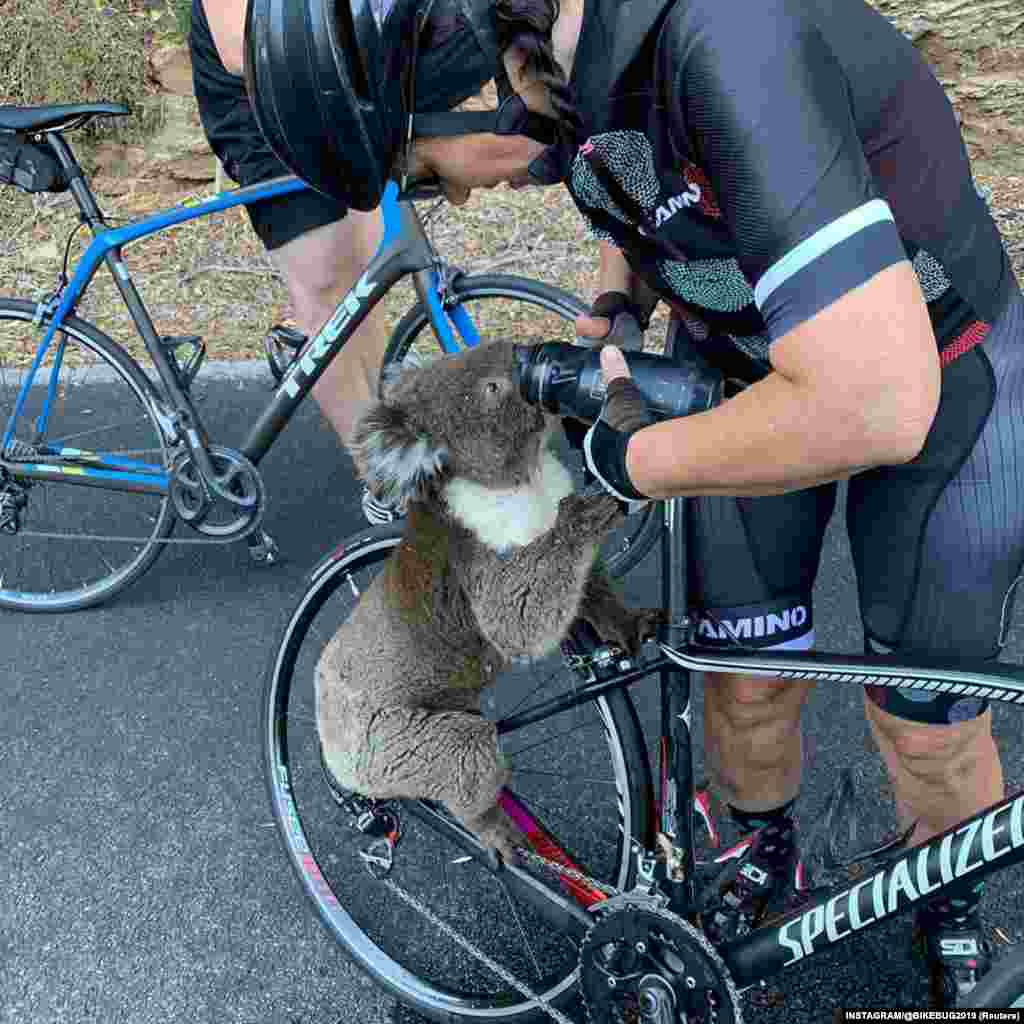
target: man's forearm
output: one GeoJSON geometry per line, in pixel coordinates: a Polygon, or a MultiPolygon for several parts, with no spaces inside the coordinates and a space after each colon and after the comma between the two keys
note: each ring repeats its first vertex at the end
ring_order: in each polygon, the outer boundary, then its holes
{"type": "Polygon", "coordinates": [[[639,491],[653,498],[702,495],[759,496],[784,493],[843,478],[871,466],[907,461],[913,454],[871,442],[871,422],[858,410],[848,410],[798,387],[775,372],[709,412],[658,423],[635,434],[629,444],[626,465],[631,481],[639,491]]]}

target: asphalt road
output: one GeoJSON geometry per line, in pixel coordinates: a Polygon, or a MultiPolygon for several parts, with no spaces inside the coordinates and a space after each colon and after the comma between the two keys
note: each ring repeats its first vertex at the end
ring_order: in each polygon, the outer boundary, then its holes
{"type": "MultiPolygon", "coordinates": [[[[142,580],[106,607],[56,618],[0,613],[0,1023],[8,1024],[330,1024],[387,1020],[391,1003],[334,948],[303,900],[277,842],[260,775],[257,729],[262,676],[276,631],[301,591],[303,576],[325,550],[362,525],[350,463],[310,407],[287,430],[263,464],[270,500],[266,523],[288,561],[269,570],[249,566],[245,545],[171,548],[142,580]]],[[[857,936],[747,999],[748,1020],[794,1024],[830,1020],[832,1007],[923,1007],[926,993],[920,966],[909,958],[909,921],[902,918],[857,936]]],[[[869,823],[882,827],[877,758],[868,751],[857,689],[839,686],[816,691],[806,712],[806,779],[800,817],[809,835],[840,769],[853,766],[869,823]]],[[[816,606],[821,648],[854,651],[860,648],[848,554],[835,522],[822,561],[816,606]]],[[[263,378],[206,382],[204,413],[217,441],[233,446],[267,395],[263,378]]],[[[1024,872],[1016,868],[989,884],[989,918],[1015,940],[1024,938],[1024,872]]],[[[1023,743],[1019,719],[997,711],[996,726],[1010,785],[1020,785],[1023,743]]],[[[628,581],[633,602],[657,602],[656,566],[650,561],[628,581]]],[[[1018,612],[1008,657],[1024,661],[1018,612]]],[[[652,690],[639,694],[650,719],[652,690]]]]}

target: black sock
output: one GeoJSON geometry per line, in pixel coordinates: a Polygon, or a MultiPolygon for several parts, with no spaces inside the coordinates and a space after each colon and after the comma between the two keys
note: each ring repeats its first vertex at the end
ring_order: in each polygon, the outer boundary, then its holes
{"type": "Polygon", "coordinates": [[[976,915],[985,892],[985,882],[962,879],[945,889],[939,897],[935,897],[927,902],[922,916],[926,926],[958,928],[970,924],[976,915]]]}
{"type": "Polygon", "coordinates": [[[763,811],[743,811],[729,804],[730,815],[742,833],[747,833],[760,830],[761,834],[758,849],[759,859],[782,865],[787,863],[791,858],[796,845],[796,827],[791,815],[795,803],[795,798],[777,808],[763,811]]]}

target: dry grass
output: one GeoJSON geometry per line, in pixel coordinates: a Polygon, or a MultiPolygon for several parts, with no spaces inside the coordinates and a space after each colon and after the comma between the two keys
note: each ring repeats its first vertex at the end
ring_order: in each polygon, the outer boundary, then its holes
{"type": "MultiPolygon", "coordinates": [[[[249,226],[244,210],[238,209],[192,222],[135,244],[126,250],[126,261],[160,334],[203,334],[211,358],[224,360],[258,358],[265,328],[290,316],[286,293],[249,226]]],[[[598,245],[585,237],[582,223],[563,189],[513,191],[503,188],[490,193],[477,192],[469,204],[456,210],[444,205],[430,221],[427,230],[442,255],[465,270],[477,273],[496,271],[529,276],[566,289],[588,300],[593,295],[598,245]]],[[[15,193],[20,203],[8,220],[11,232],[0,240],[0,277],[3,294],[35,298],[52,290],[57,279],[66,240],[77,224],[77,212],[66,196],[31,198],[15,193]]],[[[145,352],[109,276],[103,270],[92,283],[79,312],[141,358],[145,352]]],[[[992,205],[1019,277],[1024,278],[1024,177],[1004,176],[980,180],[992,192],[992,205]]],[[[109,217],[123,219],[141,217],[169,200],[140,192],[102,200],[109,217]]],[[[415,300],[411,286],[403,283],[385,299],[385,311],[392,326],[415,300]]],[[[79,232],[71,249],[72,263],[89,239],[85,230],[79,232]]]]}
{"type": "MultiPolygon", "coordinates": [[[[285,289],[251,230],[243,210],[237,209],[198,220],[143,240],[126,249],[126,262],[160,334],[203,334],[211,359],[258,358],[265,328],[290,317],[285,289]]],[[[562,190],[501,191],[479,194],[458,211],[443,205],[428,222],[428,232],[441,255],[463,269],[477,273],[496,271],[533,277],[589,296],[597,254],[596,242],[584,239],[581,222],[562,190]]],[[[4,294],[36,298],[53,289],[61,266],[65,242],[77,224],[77,211],[65,195],[35,200],[21,196],[22,219],[10,216],[11,234],[0,242],[0,275],[4,294]]],[[[103,270],[93,281],[78,312],[142,358],[145,352],[109,275],[103,270]]],[[[118,197],[103,197],[104,211],[113,219],[137,218],[168,202],[166,197],[137,193],[118,197]]],[[[392,327],[415,300],[411,284],[402,283],[385,300],[385,312],[392,327]]],[[[72,265],[89,240],[84,228],[71,246],[72,265]]],[[[419,211],[426,215],[432,204],[422,203],[419,211]]]]}

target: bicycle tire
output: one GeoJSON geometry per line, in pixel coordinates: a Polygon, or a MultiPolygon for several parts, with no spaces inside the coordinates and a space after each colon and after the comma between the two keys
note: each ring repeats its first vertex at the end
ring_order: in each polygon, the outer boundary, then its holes
{"type": "Polygon", "coordinates": [[[1024,1008],[1024,948],[1018,948],[996,962],[988,972],[969,994],[965,1001],[957,1004],[959,1008],[980,1008],[999,1009],[1024,1008]]]}
{"type": "MultiPolygon", "coordinates": [[[[511,335],[516,342],[528,344],[544,341],[573,341],[577,338],[572,325],[575,317],[589,312],[589,308],[567,291],[512,274],[457,275],[449,285],[449,308],[491,300],[502,300],[525,303],[552,315],[540,320],[531,315],[529,329],[523,331],[522,316],[507,314],[508,307],[504,307],[500,322],[496,322],[496,313],[472,318],[484,341],[490,338],[509,338],[508,322],[516,326],[511,335]]],[[[601,547],[602,558],[610,576],[622,578],[644,559],[661,533],[662,524],[657,504],[652,502],[629,518],[626,524],[614,531],[601,547]]],[[[386,380],[389,368],[402,365],[411,350],[423,355],[443,351],[431,328],[430,316],[421,302],[404,315],[393,332],[386,349],[382,366],[382,380],[386,380]],[[425,330],[432,343],[426,345],[422,342],[425,330]],[[420,347],[412,348],[419,341],[420,347]]],[[[582,480],[582,460],[578,453],[572,453],[563,445],[562,456],[575,470],[577,480],[582,480]]]]}
{"type": "MultiPolygon", "coordinates": [[[[52,480],[34,481],[23,491],[26,501],[17,533],[0,533],[0,607],[31,612],[66,612],[86,608],[110,599],[147,571],[165,546],[160,542],[172,532],[175,520],[168,497],[62,483],[58,475],[52,480]],[[102,539],[121,535],[141,538],[134,544],[102,539]],[[33,537],[32,533],[68,534],[66,544],[51,537],[33,537]]],[[[148,377],[127,352],[94,325],[73,316],[67,317],[38,372],[15,433],[16,440],[38,446],[33,418],[40,410],[52,361],[60,340],[65,341],[60,380],[50,412],[46,442],[63,444],[102,443],[104,450],[138,450],[156,451],[161,466],[168,464],[168,454],[154,405],[155,391],[148,377]],[[138,415],[124,415],[129,402],[137,403],[138,415]],[[116,421],[108,426],[99,421],[109,415],[116,421]],[[109,389],[123,386],[113,401],[109,389]]],[[[39,304],[18,299],[0,299],[0,421],[6,429],[25,371],[35,353],[48,319],[35,323],[39,304]]]]}
{"type": "MultiPolygon", "coordinates": [[[[428,950],[407,948],[425,928],[419,915],[412,916],[419,928],[405,925],[409,909],[366,873],[353,848],[366,837],[337,820],[344,815],[330,798],[320,765],[312,668],[347,602],[354,602],[355,581],[376,570],[402,539],[401,523],[370,529],[345,542],[312,571],[307,587],[288,619],[272,653],[262,700],[262,763],[273,815],[289,862],[332,939],[381,986],[416,1011],[439,1020],[526,1022],[545,1014],[513,989],[480,992],[484,972],[464,950],[450,950],[433,941],[428,950]],[[321,809],[336,820],[323,824],[312,819],[321,809]]],[[[561,819],[567,809],[586,826],[573,840],[586,844],[585,857],[598,857],[596,872],[623,890],[632,886],[635,870],[633,847],[646,842],[652,827],[653,791],[643,735],[630,697],[620,689],[555,719],[586,713],[587,725],[579,725],[571,752],[564,740],[536,767],[515,775],[517,792],[535,809],[536,789],[541,789],[546,812],[561,819]],[[590,759],[591,750],[600,746],[614,779],[579,779],[581,763],[588,763],[588,774],[601,771],[590,759]],[[558,769],[574,773],[577,786],[569,799],[558,769]],[[566,807],[552,807],[554,786],[566,807]],[[534,786],[527,798],[519,792],[519,782],[534,786]],[[606,798],[601,802],[586,799],[596,791],[606,798]],[[545,781],[553,770],[556,782],[545,781]]],[[[448,858],[449,841],[408,813],[408,801],[399,801],[397,810],[403,822],[413,821],[396,848],[394,879],[443,895],[446,915],[462,909],[475,939],[491,946],[502,939],[519,947],[508,952],[519,968],[532,952],[535,965],[553,963],[546,958],[554,941],[559,965],[550,984],[538,985],[553,1004],[565,1006],[577,997],[578,953],[562,934],[546,941],[543,949],[523,951],[534,940],[534,920],[513,904],[514,927],[492,876],[469,856],[448,858]],[[429,888],[437,874],[448,883],[448,889],[429,888]],[[479,902],[467,893],[482,880],[479,902]],[[503,909],[506,920],[493,922],[503,909]]],[[[537,757],[532,728],[511,734],[521,752],[508,754],[514,772],[522,757],[537,757]]],[[[581,632],[576,642],[586,648],[590,642],[581,632]]]]}

